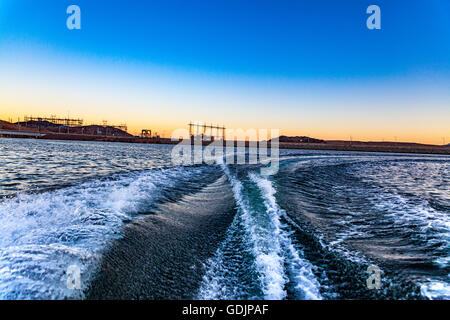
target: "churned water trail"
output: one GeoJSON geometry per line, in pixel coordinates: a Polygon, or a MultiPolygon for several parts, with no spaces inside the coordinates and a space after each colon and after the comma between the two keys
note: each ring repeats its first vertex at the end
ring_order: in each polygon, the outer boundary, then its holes
{"type": "Polygon", "coordinates": [[[112,239],[119,237],[122,226],[143,213],[146,214],[153,203],[165,196],[163,191],[172,189],[183,180],[190,180],[196,174],[200,173],[199,169],[174,168],[165,170],[155,170],[121,175],[108,179],[90,181],[72,187],[36,194],[23,194],[0,202],[0,299],[40,299],[81,298],[83,290],[68,290],[66,270],[72,265],[79,267],[83,276],[81,283],[85,289],[101,256],[102,251],[112,239]]]}
{"type": "Polygon", "coordinates": [[[217,252],[215,257],[208,262],[206,274],[199,293],[199,299],[230,299],[245,298],[284,299],[288,297],[300,299],[320,299],[319,284],[311,270],[311,264],[301,257],[301,251],[294,246],[290,238],[288,226],[281,221],[283,212],[277,205],[274,196],[275,191],[270,181],[253,172],[249,172],[244,183],[239,180],[236,175],[231,173],[227,166],[223,164],[223,169],[229,178],[238,208],[238,213],[228,232],[228,237],[217,252]],[[240,283],[244,283],[242,277],[243,264],[248,271],[244,273],[248,279],[246,287],[253,286],[253,296],[246,295],[246,288],[240,288],[240,283]],[[226,263],[225,259],[238,261],[240,263],[230,264],[226,263]],[[234,253],[232,248],[238,248],[234,253]]]}
{"type": "Polygon", "coordinates": [[[449,253],[449,199],[448,186],[450,181],[448,158],[380,155],[371,157],[365,155],[360,157],[325,159],[312,159],[304,157],[284,163],[275,179],[280,188],[279,199],[290,217],[299,228],[298,236],[306,247],[310,247],[308,257],[328,275],[331,285],[337,292],[337,297],[348,298],[368,297],[373,299],[418,298],[449,299],[449,285],[448,261],[449,253]],[[382,290],[368,290],[364,282],[368,278],[365,269],[370,265],[376,265],[383,271],[382,290]],[[354,277],[348,277],[349,270],[354,273],[354,277]],[[319,256],[312,250],[322,252],[319,256]]]}
{"type": "Polygon", "coordinates": [[[313,267],[310,262],[305,259],[300,249],[295,247],[290,236],[291,232],[287,224],[282,222],[282,218],[285,218],[286,214],[278,205],[274,196],[276,192],[271,181],[267,178],[264,178],[255,173],[250,173],[250,179],[257,184],[263,196],[265,205],[267,212],[271,217],[272,223],[275,228],[276,237],[282,247],[284,259],[294,286],[295,292],[295,298],[300,299],[312,299],[316,300],[321,299],[319,288],[319,283],[312,271],[313,267]]]}
{"type": "Polygon", "coordinates": [[[175,166],[171,161],[171,146],[89,142],[0,139],[0,299],[69,299],[73,298],[162,299],[450,299],[450,156],[385,154],[305,150],[280,150],[279,171],[270,176],[261,175],[260,165],[213,165],[175,166]],[[68,268],[78,266],[81,276],[81,290],[68,289],[68,268]],[[380,271],[380,290],[367,287],[369,266],[376,266],[380,271]]]}

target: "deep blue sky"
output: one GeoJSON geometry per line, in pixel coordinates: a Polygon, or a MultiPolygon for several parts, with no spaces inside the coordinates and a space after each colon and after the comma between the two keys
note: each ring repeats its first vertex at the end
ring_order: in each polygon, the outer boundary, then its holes
{"type": "Polygon", "coordinates": [[[417,1],[413,0],[380,1],[350,0],[335,1],[311,0],[307,1],[295,0],[274,1],[260,0],[204,0],[114,1],[108,0],[36,1],[4,0],[0,8],[3,12],[0,33],[1,39],[22,39],[46,44],[51,47],[85,55],[117,58],[190,69],[251,75],[263,75],[302,78],[324,78],[366,77],[399,74],[427,70],[450,71],[450,1],[440,0],[417,1]],[[78,4],[82,11],[82,32],[71,32],[64,28],[66,16],[65,9],[70,4],[78,4]],[[371,4],[378,4],[382,10],[382,30],[371,31],[366,28],[366,7],[371,4]]]}

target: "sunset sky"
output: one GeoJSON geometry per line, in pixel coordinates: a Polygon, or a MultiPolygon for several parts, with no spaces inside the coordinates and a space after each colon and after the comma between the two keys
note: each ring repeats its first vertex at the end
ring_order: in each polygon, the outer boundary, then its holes
{"type": "Polygon", "coordinates": [[[144,128],[169,136],[173,129],[184,128],[190,120],[224,125],[229,128],[279,128],[284,135],[306,135],[324,139],[409,141],[438,144],[450,143],[450,1],[429,0],[377,1],[225,0],[194,1],[190,0],[127,1],[47,0],[0,0],[0,119],[18,118],[27,115],[83,118],[86,123],[127,123],[131,133],[137,133],[144,128]],[[82,30],[68,30],[66,26],[66,9],[71,3],[81,7],[82,30]],[[381,7],[382,30],[368,30],[366,26],[366,9],[371,3],[381,7]]]}

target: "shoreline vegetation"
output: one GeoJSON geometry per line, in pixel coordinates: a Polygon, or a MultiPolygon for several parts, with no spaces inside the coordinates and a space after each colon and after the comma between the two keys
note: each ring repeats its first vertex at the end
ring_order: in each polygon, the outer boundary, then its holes
{"type": "MultiPolygon", "coordinates": [[[[355,141],[333,140],[322,140],[305,137],[289,137],[281,136],[279,140],[279,149],[298,149],[319,150],[342,151],[373,152],[398,153],[433,154],[450,155],[450,145],[436,145],[402,142],[371,142],[355,141]]],[[[90,128],[89,134],[81,133],[82,128],[65,128],[70,132],[56,132],[41,128],[19,126],[15,124],[0,120],[0,138],[28,138],[50,140],[64,140],[87,141],[110,142],[153,144],[178,144],[180,141],[173,141],[169,138],[155,137],[148,138],[136,136],[126,133],[122,134],[116,130],[111,134],[105,134],[100,130],[105,127],[90,128]]],[[[208,145],[212,141],[204,141],[203,144],[208,145]]],[[[249,144],[247,140],[244,144],[247,148],[249,144]]],[[[238,145],[238,141],[234,141],[234,146],[238,145]]],[[[270,140],[266,145],[271,146],[270,140]]],[[[224,146],[226,145],[226,141],[224,141],[224,146]]]]}

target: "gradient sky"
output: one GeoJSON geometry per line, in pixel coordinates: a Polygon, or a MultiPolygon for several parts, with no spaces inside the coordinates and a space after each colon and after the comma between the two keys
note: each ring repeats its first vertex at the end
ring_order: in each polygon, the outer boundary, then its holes
{"type": "Polygon", "coordinates": [[[197,1],[187,0],[129,1],[83,0],[0,0],[0,119],[7,119],[30,115],[79,117],[88,122],[127,123],[132,133],[148,128],[168,136],[175,128],[185,128],[189,121],[203,121],[222,124],[230,128],[279,128],[282,134],[310,136],[327,139],[380,140],[412,141],[439,144],[450,142],[450,1],[430,0],[415,1],[315,0],[209,0],[197,1]],[[81,6],[82,29],[70,31],[66,27],[66,9],[71,3],[81,6]],[[367,30],[366,25],[366,8],[373,3],[381,7],[382,30],[367,30]]]}

